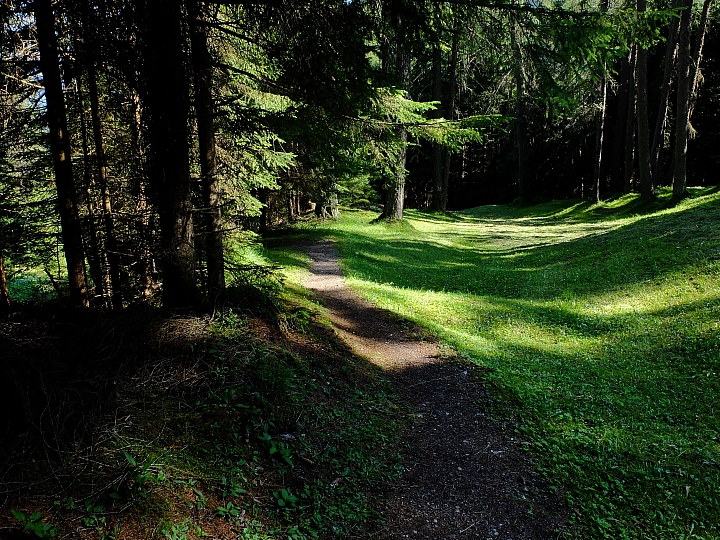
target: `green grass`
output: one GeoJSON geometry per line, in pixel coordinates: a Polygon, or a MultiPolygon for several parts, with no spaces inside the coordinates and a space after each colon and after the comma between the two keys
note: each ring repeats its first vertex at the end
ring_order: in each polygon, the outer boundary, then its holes
{"type": "Polygon", "coordinates": [[[514,415],[544,471],[556,486],[565,491],[581,538],[720,538],[720,421],[717,414],[720,381],[720,195],[712,190],[694,190],[694,196],[673,207],[666,192],[654,206],[643,205],[633,194],[595,205],[583,201],[555,202],[530,207],[492,206],[443,215],[408,212],[402,225],[370,224],[375,214],[345,210],[340,222],[302,227],[300,235],[336,237],[350,285],[373,302],[423,326],[472,361],[487,368],[498,402],[498,413],[514,415]]]}

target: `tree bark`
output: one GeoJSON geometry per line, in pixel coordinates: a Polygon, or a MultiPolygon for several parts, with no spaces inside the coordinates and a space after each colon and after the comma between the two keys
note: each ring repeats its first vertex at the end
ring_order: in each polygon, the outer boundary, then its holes
{"type": "Polygon", "coordinates": [[[638,47],[634,46],[631,51],[629,64],[630,70],[630,74],[628,88],[628,103],[626,119],[624,178],[624,192],[629,194],[632,190],[632,185],[634,166],[635,133],[636,131],[635,114],[637,109],[636,98],[637,91],[636,84],[636,73],[637,53],[638,47]]]}
{"type": "MultiPolygon", "coordinates": [[[[637,135],[639,170],[641,198],[646,201],[651,201],[655,199],[655,190],[650,168],[650,153],[648,107],[647,94],[647,51],[643,46],[638,46],[637,57],[637,114],[638,130],[637,135]]],[[[646,0],[637,0],[637,8],[640,13],[646,11],[646,0]]]]}
{"type": "MultiPolygon", "coordinates": [[[[617,93],[617,98],[616,113],[613,140],[612,167],[612,174],[611,176],[613,188],[621,190],[624,185],[624,155],[626,134],[628,126],[627,123],[630,89],[630,54],[622,58],[620,80],[617,93]]],[[[633,116],[634,114],[634,89],[632,93],[633,99],[633,116]]]]}
{"type": "Polygon", "coordinates": [[[596,126],[595,168],[594,169],[594,191],[593,198],[596,203],[600,202],[600,190],[603,162],[603,149],[604,129],[606,113],[607,89],[607,82],[604,74],[598,84],[598,92],[600,96],[600,107],[596,114],[595,122],[596,126]]]}
{"type": "Polygon", "coordinates": [[[103,259],[97,227],[95,207],[93,200],[93,192],[94,184],[90,156],[87,123],[85,118],[84,99],[81,80],[77,80],[77,90],[80,113],[81,142],[83,159],[83,182],[85,190],[87,215],[87,232],[89,247],[86,253],[90,272],[90,277],[95,286],[94,297],[103,299],[105,295],[105,274],[103,270],[103,259]]]}
{"type": "Polygon", "coordinates": [[[260,217],[259,218],[259,234],[263,235],[267,232],[269,224],[269,210],[268,206],[269,200],[269,188],[259,188],[258,193],[258,201],[262,204],[260,217]]]}
{"type": "Polygon", "coordinates": [[[512,37],[515,57],[514,75],[516,84],[515,123],[515,130],[518,155],[518,197],[522,199],[529,199],[530,195],[530,182],[528,166],[530,151],[530,143],[528,133],[527,111],[526,100],[526,77],[521,49],[516,36],[515,32],[512,37]]]}
{"type": "MultiPolygon", "coordinates": [[[[441,209],[443,174],[443,146],[438,143],[433,143],[433,189],[431,201],[431,209],[437,211],[441,209]]],[[[442,98],[442,80],[441,49],[436,44],[433,48],[433,58],[432,62],[433,72],[433,77],[432,100],[440,102],[442,98]]],[[[435,118],[440,118],[442,115],[441,105],[438,105],[434,115],[435,118]]]]}
{"type": "Polygon", "coordinates": [[[3,257],[1,252],[0,254],[0,313],[9,310],[11,303],[9,292],[8,290],[3,257]]]}
{"type": "Polygon", "coordinates": [[[118,246],[115,231],[107,172],[107,163],[102,135],[102,129],[99,108],[99,96],[97,82],[97,75],[94,62],[91,58],[87,67],[94,147],[95,147],[97,179],[100,186],[103,206],[103,222],[105,230],[105,243],[111,287],[110,298],[113,309],[121,309],[123,305],[118,246]]]}
{"type": "MultiPolygon", "coordinates": [[[[447,120],[453,120],[455,113],[455,100],[457,89],[457,71],[460,28],[456,26],[454,30],[451,48],[450,73],[450,82],[448,92],[448,97],[446,115],[447,120]]],[[[449,183],[451,156],[449,148],[443,148],[443,156],[441,210],[445,211],[447,207],[449,188],[449,183]]]]}
{"type": "MultiPolygon", "coordinates": [[[[401,125],[396,130],[400,147],[397,153],[395,167],[395,172],[387,191],[384,209],[381,218],[390,221],[401,221],[403,217],[405,193],[406,169],[406,155],[408,136],[407,129],[401,125]]],[[[397,43],[396,72],[402,88],[407,90],[409,83],[410,59],[410,54],[405,44],[397,43]]]]}
{"type": "Polygon", "coordinates": [[[88,307],[89,303],[83,242],[78,212],[66,111],[61,76],[51,0],[33,0],[37,31],[37,39],[40,52],[40,65],[43,76],[51,150],[53,161],[63,244],[67,268],[71,301],[77,306],[88,307]]]}
{"type": "MultiPolygon", "coordinates": [[[[596,138],[594,178],[594,199],[597,204],[600,200],[600,187],[604,164],[603,161],[603,147],[605,120],[606,116],[607,88],[606,66],[603,64],[603,69],[598,86],[598,95],[600,99],[600,107],[596,112],[595,122],[596,126],[596,138]]],[[[601,12],[607,12],[609,5],[609,0],[602,0],[600,7],[601,12]]]]}
{"type": "Polygon", "coordinates": [[[189,82],[185,69],[181,5],[173,0],[147,0],[144,34],[144,57],[142,62],[144,90],[144,109],[148,117],[148,132],[150,140],[150,177],[154,200],[159,213],[164,306],[171,307],[195,306],[199,301],[195,271],[193,222],[189,163],[188,122],[190,101],[189,96],[189,82]]]}
{"type": "Polygon", "coordinates": [[[681,15],[679,30],[678,61],[678,82],[676,116],[673,189],[673,200],[677,201],[687,196],[686,177],[686,164],[687,144],[689,125],[689,104],[691,87],[690,72],[690,32],[692,5],[692,0],[684,0],[681,5],[685,8],[681,15]]]}
{"type": "MultiPolygon", "coordinates": [[[[703,6],[700,23],[699,24],[697,37],[693,53],[693,58],[690,69],[689,79],[691,86],[689,111],[688,115],[689,121],[692,116],[697,95],[697,89],[699,81],[699,69],[702,58],[702,54],[705,37],[707,32],[709,11],[713,0],[705,0],[703,6]]],[[[689,128],[691,137],[694,137],[694,130],[690,124],[689,128]]]]}
{"type": "Polygon", "coordinates": [[[151,211],[148,199],[146,173],[144,165],[146,158],[146,152],[142,140],[142,123],[141,100],[137,93],[133,93],[131,97],[132,127],[132,137],[137,159],[136,163],[137,171],[137,194],[136,213],[138,217],[137,226],[139,242],[138,241],[139,261],[138,274],[141,295],[146,298],[150,296],[152,288],[153,257],[151,247],[151,211]]]}
{"type": "Polygon", "coordinates": [[[402,221],[404,208],[406,171],[405,169],[406,155],[407,131],[405,128],[398,128],[398,138],[402,146],[398,151],[395,176],[391,179],[392,183],[387,192],[384,210],[381,217],[389,221],[402,221]]]}
{"type": "Polygon", "coordinates": [[[198,136],[201,172],[201,186],[203,198],[203,207],[205,243],[207,261],[208,287],[209,296],[213,299],[222,293],[225,287],[225,273],[220,191],[217,167],[214,118],[215,114],[212,92],[212,64],[208,46],[208,40],[202,3],[196,0],[191,1],[191,41],[195,88],[195,107],[197,115],[198,136]]]}
{"type": "MultiPolygon", "coordinates": [[[[664,63],[664,71],[658,110],[650,152],[651,166],[651,174],[657,181],[660,177],[660,156],[664,134],[664,130],[667,119],[668,104],[672,81],[672,75],[674,68],[677,45],[677,34],[679,22],[679,18],[673,17],[669,23],[664,63]]],[[[677,7],[677,0],[673,3],[673,7],[677,7]]]]}

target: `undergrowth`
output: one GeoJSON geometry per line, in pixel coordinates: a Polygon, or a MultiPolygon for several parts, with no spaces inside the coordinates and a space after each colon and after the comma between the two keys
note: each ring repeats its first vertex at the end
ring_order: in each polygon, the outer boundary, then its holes
{"type": "Polygon", "coordinates": [[[22,529],[40,538],[75,537],[99,539],[166,538],[177,540],[201,538],[294,539],[362,536],[377,525],[384,484],[399,473],[397,433],[406,415],[391,402],[390,387],[375,369],[352,356],[317,319],[313,299],[290,286],[282,300],[274,277],[259,288],[254,281],[241,279],[235,298],[266,297],[259,312],[272,314],[273,319],[255,317],[254,310],[227,309],[213,316],[198,314],[172,315],[147,308],[130,308],[116,315],[81,314],[58,307],[36,306],[0,322],[0,339],[15,380],[22,389],[28,421],[21,434],[5,444],[1,487],[0,537],[22,529]],[[40,354],[52,350],[46,359],[40,354]]]}
{"type": "Polygon", "coordinates": [[[541,468],[556,487],[566,493],[577,536],[584,538],[646,539],[720,538],[720,418],[717,413],[720,377],[720,195],[714,190],[694,189],[692,197],[674,206],[667,191],[652,205],[643,204],[636,195],[626,195],[595,205],[585,201],[557,201],[529,207],[491,206],[446,215],[409,211],[402,227],[370,223],[376,214],[347,210],[340,221],[301,226],[300,237],[335,237],[350,285],[374,303],[424,327],[455,348],[463,356],[487,369],[487,379],[495,387],[496,415],[515,417],[541,468]]]}

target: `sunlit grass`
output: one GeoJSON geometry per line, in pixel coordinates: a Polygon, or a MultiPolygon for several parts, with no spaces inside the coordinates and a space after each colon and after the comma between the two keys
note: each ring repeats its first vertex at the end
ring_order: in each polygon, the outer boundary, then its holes
{"type": "Polygon", "coordinates": [[[695,196],[674,207],[667,204],[668,193],[653,207],[643,206],[634,194],[596,205],[580,201],[551,203],[527,208],[507,206],[483,207],[447,216],[408,212],[404,226],[371,225],[372,214],[346,211],[342,220],[314,230],[313,235],[334,235],[343,255],[342,265],[351,286],[375,303],[425,327],[469,359],[487,368],[502,407],[511,406],[551,480],[567,489],[572,518],[582,523],[581,536],[596,538],[690,538],[720,538],[720,422],[717,415],[720,377],[720,196],[710,190],[695,190],[695,196]]]}

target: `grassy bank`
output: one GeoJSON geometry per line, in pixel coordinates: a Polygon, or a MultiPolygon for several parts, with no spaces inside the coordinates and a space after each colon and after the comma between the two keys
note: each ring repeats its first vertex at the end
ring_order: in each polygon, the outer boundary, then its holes
{"type": "Polygon", "coordinates": [[[431,330],[469,359],[485,367],[497,390],[498,410],[512,410],[544,469],[559,489],[566,489],[573,516],[587,538],[720,538],[720,420],[717,413],[720,378],[720,195],[708,190],[695,190],[692,198],[672,207],[665,192],[657,204],[645,207],[632,194],[596,206],[578,201],[549,203],[531,207],[491,206],[442,216],[409,211],[402,225],[370,224],[375,214],[347,210],[339,222],[305,226],[300,235],[336,237],[351,286],[375,303],[431,330]]]}

